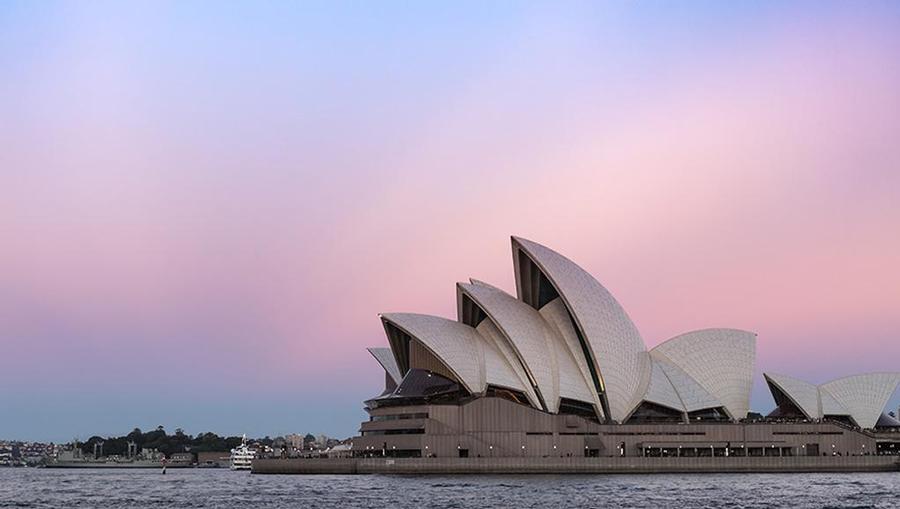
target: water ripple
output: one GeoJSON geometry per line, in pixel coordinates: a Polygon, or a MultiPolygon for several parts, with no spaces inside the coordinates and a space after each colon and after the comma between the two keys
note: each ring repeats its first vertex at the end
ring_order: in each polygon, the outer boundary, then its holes
{"type": "Polygon", "coordinates": [[[94,508],[99,509],[177,507],[208,509],[248,506],[277,509],[299,507],[322,509],[368,508],[416,508],[425,507],[446,509],[495,508],[592,507],[627,508],[787,508],[792,509],[823,508],[895,508],[900,506],[900,475],[895,473],[845,474],[721,474],[490,476],[340,476],[252,476],[245,472],[205,469],[170,470],[165,477],[155,470],[68,470],[0,468],[0,508],[94,508]]]}

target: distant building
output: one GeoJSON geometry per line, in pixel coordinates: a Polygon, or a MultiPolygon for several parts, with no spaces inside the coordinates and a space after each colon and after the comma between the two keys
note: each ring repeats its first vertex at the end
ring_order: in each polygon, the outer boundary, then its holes
{"type": "Polygon", "coordinates": [[[350,443],[346,444],[338,444],[333,446],[329,448],[326,452],[327,457],[332,458],[343,458],[352,456],[352,447],[350,443]]]}
{"type": "Polygon", "coordinates": [[[285,439],[289,445],[292,450],[302,450],[304,447],[304,436],[300,434],[294,433],[286,436],[285,439]]]}
{"type": "Polygon", "coordinates": [[[197,465],[200,467],[209,467],[228,468],[230,464],[231,455],[230,451],[210,451],[206,452],[197,452],[197,465]]]}
{"type": "Polygon", "coordinates": [[[174,463],[185,463],[189,464],[193,463],[193,454],[188,452],[181,452],[177,453],[172,453],[169,458],[169,462],[174,463]]]}

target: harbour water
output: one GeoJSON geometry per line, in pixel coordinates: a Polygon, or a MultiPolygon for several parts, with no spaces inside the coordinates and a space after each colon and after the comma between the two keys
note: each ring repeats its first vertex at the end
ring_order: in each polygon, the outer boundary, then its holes
{"type": "Polygon", "coordinates": [[[596,507],[701,508],[728,507],[755,508],[895,508],[900,506],[900,473],[828,474],[722,474],[660,475],[523,476],[264,476],[222,469],[193,469],[169,470],[166,476],[155,470],[68,470],[0,468],[0,507],[35,508],[228,508],[232,507],[281,508],[480,508],[596,507]]]}

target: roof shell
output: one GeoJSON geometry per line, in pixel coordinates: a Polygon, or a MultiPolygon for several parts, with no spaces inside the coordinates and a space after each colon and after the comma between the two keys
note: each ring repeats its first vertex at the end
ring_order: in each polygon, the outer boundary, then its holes
{"type": "Polygon", "coordinates": [[[646,393],[642,399],[646,401],[667,407],[678,411],[684,413],[686,410],[676,390],[658,362],[652,362],[651,379],[646,393]]]}
{"type": "Polygon", "coordinates": [[[408,313],[388,313],[382,315],[382,319],[392,324],[405,332],[420,343],[444,364],[470,393],[477,394],[484,392],[486,385],[483,367],[484,362],[481,338],[473,328],[461,323],[436,316],[408,313]]]}
{"type": "Polygon", "coordinates": [[[895,391],[900,383],[900,373],[872,373],[846,377],[821,385],[820,389],[834,397],[834,399],[849,411],[852,418],[860,426],[864,428],[874,428],[888,401],[895,391]]]}
{"type": "MultiPolygon", "coordinates": [[[[546,247],[525,239],[513,237],[512,244],[514,262],[518,268],[518,250],[524,252],[541,270],[550,281],[566,305],[587,343],[592,358],[588,360],[595,366],[602,383],[611,419],[622,422],[644,394],[650,381],[650,363],[644,343],[637,329],[622,307],[609,292],[591,275],[569,259],[546,247]]],[[[522,297],[522,285],[520,271],[516,269],[517,289],[522,297]]]]}
{"type": "Polygon", "coordinates": [[[654,365],[659,367],[669,380],[679,397],[684,407],[685,411],[692,412],[699,410],[722,407],[724,405],[678,366],[663,359],[658,359],[650,358],[654,365]]]}
{"type": "Polygon", "coordinates": [[[491,320],[484,320],[475,328],[483,342],[486,384],[522,391],[531,404],[540,409],[540,403],[528,381],[527,376],[521,366],[519,366],[514,354],[500,331],[491,320]]]}
{"type": "Polygon", "coordinates": [[[467,295],[483,310],[502,333],[513,349],[540,397],[546,405],[545,411],[558,412],[559,388],[559,371],[553,342],[557,340],[551,336],[555,334],[535,309],[490,285],[458,283],[458,291],[467,295]]]}
{"type": "Polygon", "coordinates": [[[766,380],[775,385],[810,418],[820,419],[826,416],[848,416],[858,425],[864,428],[871,428],[876,425],[888,401],[900,383],[900,373],[873,373],[851,376],[832,381],[818,386],[782,375],[764,374],[766,380]]]}
{"type": "Polygon", "coordinates": [[[694,331],[677,336],[660,344],[651,350],[651,355],[657,358],[661,358],[675,364],[720,402],[733,419],[745,418],[749,410],[749,404],[755,359],[755,333],[733,329],[718,328],[694,331]]]}
{"type": "Polygon", "coordinates": [[[390,348],[384,347],[371,347],[367,349],[369,352],[383,368],[387,374],[395,384],[399,385],[402,380],[402,375],[390,348]]]}
{"type": "Polygon", "coordinates": [[[783,375],[764,373],[764,378],[770,383],[776,386],[799,410],[803,412],[808,419],[817,419],[821,418],[821,414],[819,400],[819,390],[817,386],[800,380],[783,375]]]}
{"type": "Polygon", "coordinates": [[[561,343],[557,343],[557,357],[560,368],[560,396],[586,402],[593,405],[598,418],[601,422],[605,420],[599,396],[594,389],[590,371],[576,332],[565,306],[560,298],[556,298],[542,307],[539,311],[540,315],[555,332],[561,343]]]}
{"type": "Polygon", "coordinates": [[[827,390],[821,390],[820,386],[817,388],[820,404],[818,418],[822,418],[827,415],[842,416],[850,416],[850,411],[835,399],[827,390]]]}

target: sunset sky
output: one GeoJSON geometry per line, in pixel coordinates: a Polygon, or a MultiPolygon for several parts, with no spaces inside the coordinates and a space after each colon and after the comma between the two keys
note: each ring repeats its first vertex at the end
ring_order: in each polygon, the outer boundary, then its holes
{"type": "Polygon", "coordinates": [[[900,370],[900,2],[697,2],[536,3],[520,2],[246,2],[4,2],[0,6],[0,438],[67,440],[155,427],[259,436],[303,431],[350,437],[364,417],[362,401],[381,392],[384,374],[364,347],[387,345],[377,314],[399,310],[456,317],[455,282],[474,277],[515,292],[510,234],[546,244],[583,266],[619,299],[651,347],[679,333],[705,327],[734,327],[758,332],[757,378],[751,406],[765,413],[774,406],[760,374],[767,370],[817,382],[869,371],[900,370]]]}

